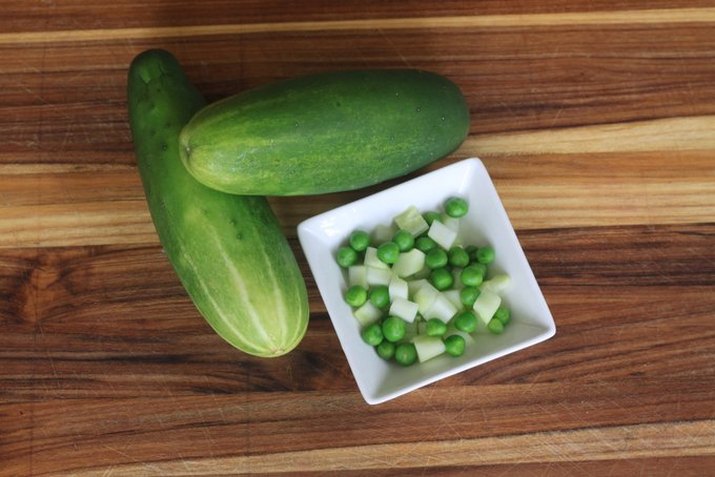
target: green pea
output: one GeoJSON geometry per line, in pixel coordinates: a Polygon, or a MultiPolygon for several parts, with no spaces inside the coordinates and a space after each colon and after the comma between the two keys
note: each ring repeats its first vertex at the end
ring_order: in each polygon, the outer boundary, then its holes
{"type": "Polygon", "coordinates": [[[468,333],[470,333],[476,330],[477,322],[476,316],[470,311],[464,311],[456,316],[454,319],[454,326],[459,330],[468,333]]]}
{"type": "Polygon", "coordinates": [[[347,268],[357,263],[358,257],[357,252],[350,247],[343,246],[338,249],[336,261],[342,268],[347,268]]]}
{"type": "Polygon", "coordinates": [[[489,322],[487,326],[488,330],[492,333],[495,334],[499,334],[503,333],[504,329],[504,326],[500,320],[495,318],[492,318],[489,322]]]}
{"type": "Polygon", "coordinates": [[[464,306],[469,308],[473,307],[473,306],[480,294],[480,290],[477,288],[472,286],[468,286],[460,290],[460,300],[464,306]]]}
{"type": "Polygon", "coordinates": [[[432,284],[437,290],[442,291],[449,289],[453,284],[454,279],[451,273],[444,267],[434,269],[430,274],[429,280],[432,284]]]}
{"type": "Polygon", "coordinates": [[[449,264],[455,267],[466,267],[469,263],[470,259],[468,253],[462,248],[457,246],[453,247],[449,250],[449,264]]]}
{"type": "Polygon", "coordinates": [[[395,264],[399,256],[400,251],[398,245],[393,242],[387,242],[377,247],[377,255],[378,259],[387,264],[395,264]]]}
{"type": "Polygon", "coordinates": [[[441,248],[437,247],[432,249],[428,252],[425,257],[425,264],[428,268],[433,269],[440,268],[446,266],[448,262],[448,254],[441,248]]]}
{"type": "Polygon", "coordinates": [[[441,218],[441,214],[439,212],[433,211],[428,211],[423,214],[423,217],[429,226],[430,225],[432,224],[434,220],[438,220],[441,218]]]}
{"type": "Polygon", "coordinates": [[[395,355],[394,355],[396,362],[404,366],[409,366],[415,363],[417,359],[417,354],[416,349],[413,343],[402,343],[396,346],[395,355]]]}
{"type": "Polygon", "coordinates": [[[460,275],[460,279],[465,286],[479,286],[483,281],[484,273],[480,267],[476,267],[474,264],[468,266],[463,269],[460,275]]]}
{"type": "Polygon", "coordinates": [[[384,360],[390,360],[395,355],[396,345],[390,341],[384,340],[378,345],[376,347],[377,354],[384,360]]]}
{"type": "Polygon", "coordinates": [[[463,217],[468,211],[468,203],[464,199],[457,197],[451,197],[445,201],[444,205],[444,209],[447,215],[451,217],[458,218],[463,217]]]}
{"type": "Polygon", "coordinates": [[[397,244],[400,252],[406,252],[410,250],[414,247],[415,242],[414,238],[411,233],[405,230],[399,230],[393,237],[392,241],[397,244]]]}
{"type": "Polygon", "coordinates": [[[509,308],[503,306],[499,306],[495,313],[493,318],[499,320],[503,325],[507,325],[509,323],[511,316],[509,308]]]}
{"type": "Polygon", "coordinates": [[[350,235],[349,240],[350,247],[354,249],[355,251],[360,252],[365,250],[369,247],[370,243],[370,237],[368,233],[364,231],[360,230],[356,230],[350,235]]]}
{"type": "Polygon", "coordinates": [[[388,316],[383,322],[381,327],[384,338],[389,341],[394,343],[400,340],[405,336],[406,332],[406,322],[398,317],[394,316],[388,316]]]}
{"type": "Polygon", "coordinates": [[[362,339],[368,344],[372,346],[376,346],[380,344],[383,340],[383,335],[381,327],[378,323],[374,323],[369,325],[362,330],[361,335],[362,339]]]}
{"type": "Polygon", "coordinates": [[[353,307],[358,307],[364,304],[367,300],[367,290],[361,286],[355,285],[347,289],[344,297],[347,304],[353,307]]]}
{"type": "Polygon", "coordinates": [[[447,332],[447,327],[444,322],[437,318],[433,318],[426,321],[425,331],[428,336],[442,336],[447,332]]]}
{"type": "Polygon", "coordinates": [[[416,248],[424,253],[426,253],[438,246],[437,245],[436,242],[431,238],[425,235],[424,235],[417,238],[415,242],[415,248],[416,248]]]}
{"type": "Polygon", "coordinates": [[[372,304],[376,307],[381,309],[385,308],[390,304],[389,289],[386,285],[378,285],[370,289],[369,294],[369,299],[372,304]]]}
{"type": "Polygon", "coordinates": [[[458,357],[464,354],[466,344],[465,340],[462,336],[458,335],[451,335],[444,340],[445,348],[446,352],[451,356],[458,357]]]}
{"type": "Polygon", "coordinates": [[[490,246],[485,246],[479,248],[476,253],[476,258],[479,263],[484,264],[489,264],[493,262],[495,258],[495,253],[494,249],[490,246]]]}

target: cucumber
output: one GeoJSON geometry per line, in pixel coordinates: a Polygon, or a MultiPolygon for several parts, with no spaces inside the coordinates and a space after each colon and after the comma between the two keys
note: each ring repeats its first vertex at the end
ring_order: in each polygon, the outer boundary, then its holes
{"type": "Polygon", "coordinates": [[[178,137],[182,127],[206,102],[187,79],[176,59],[168,51],[148,50],[135,58],[130,67],[128,77],[128,101],[130,121],[139,171],[153,221],[168,258],[196,307],[212,328],[227,342],[246,353],[261,357],[272,357],[285,354],[296,347],[306,332],[309,311],[306,286],[296,260],[275,216],[264,197],[229,195],[205,187],[192,178],[180,161],[178,137]]]}
{"type": "Polygon", "coordinates": [[[266,85],[213,103],[197,113],[185,127],[180,136],[182,161],[195,178],[209,187],[229,193],[252,195],[309,195],[357,189],[404,175],[452,152],[463,142],[469,130],[469,109],[459,88],[446,78],[433,73],[416,70],[367,70],[328,73],[306,76],[266,85]]]}

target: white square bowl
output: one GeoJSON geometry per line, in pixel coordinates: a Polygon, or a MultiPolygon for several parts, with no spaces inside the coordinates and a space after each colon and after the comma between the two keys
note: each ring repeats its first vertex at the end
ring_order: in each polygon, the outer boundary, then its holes
{"type": "Polygon", "coordinates": [[[379,404],[439,380],[546,340],[556,334],[553,318],[486,169],[480,159],[472,158],[452,164],[377,193],[305,220],[298,227],[299,240],[359,389],[368,404],[379,404]],[[461,221],[460,232],[465,244],[490,245],[495,249],[496,259],[489,270],[509,274],[512,283],[500,295],[511,311],[512,319],[502,335],[476,334],[474,343],[467,346],[464,355],[458,358],[442,355],[425,362],[406,367],[381,359],[372,347],[363,342],[360,335],[361,327],[343,298],[347,285],[344,272],[336,263],[335,256],[337,249],[346,243],[351,232],[357,229],[370,231],[380,224],[389,225],[393,217],[412,205],[421,211],[440,210],[444,201],[451,196],[464,197],[469,203],[469,212],[461,221]]]}

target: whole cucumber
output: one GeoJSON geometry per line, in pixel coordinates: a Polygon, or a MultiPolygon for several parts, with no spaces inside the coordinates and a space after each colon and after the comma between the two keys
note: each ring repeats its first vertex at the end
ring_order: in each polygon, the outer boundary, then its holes
{"type": "Polygon", "coordinates": [[[196,307],[213,329],[228,343],[251,355],[269,357],[282,355],[294,349],[305,334],[308,321],[308,301],[305,283],[295,258],[275,216],[265,198],[225,194],[206,187],[195,181],[180,162],[178,137],[181,129],[198,110],[205,105],[205,101],[188,80],[176,59],[168,51],[149,50],[134,58],[128,73],[128,101],[130,121],[138,166],[152,218],[167,256],[196,307]]]}
{"type": "Polygon", "coordinates": [[[361,188],[403,175],[449,154],[463,142],[469,130],[469,108],[459,88],[451,81],[437,74],[416,70],[368,70],[328,73],[296,78],[253,89],[211,104],[196,114],[182,131],[180,139],[182,160],[192,175],[207,186],[229,193],[252,195],[285,195],[318,194],[361,188]]]}

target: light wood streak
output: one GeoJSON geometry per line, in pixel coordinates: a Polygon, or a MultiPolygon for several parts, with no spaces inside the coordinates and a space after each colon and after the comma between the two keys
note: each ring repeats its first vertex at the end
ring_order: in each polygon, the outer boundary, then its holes
{"type": "Polygon", "coordinates": [[[459,150],[472,154],[526,154],[530,155],[539,154],[610,153],[648,151],[667,151],[702,150],[715,148],[715,116],[669,118],[625,123],[607,124],[500,134],[471,136],[459,150]]]}
{"type": "MultiPolygon", "coordinates": [[[[148,475],[211,475],[227,473],[261,473],[286,471],[298,472],[334,471],[344,469],[370,469],[482,465],[598,460],[701,455],[715,455],[715,420],[677,423],[623,426],[608,428],[582,429],[572,431],[485,438],[429,442],[411,442],[342,448],[319,449],[306,451],[222,458],[190,459],[162,462],[146,462],[136,465],[114,466],[111,471],[113,476],[148,475]]],[[[104,470],[80,472],[74,475],[86,477],[104,475],[104,470]]]]}
{"type": "Polygon", "coordinates": [[[348,30],[387,30],[410,29],[465,28],[490,28],[609,25],[619,25],[626,24],[643,25],[667,23],[706,23],[715,21],[715,8],[673,8],[675,9],[609,11],[562,13],[548,13],[442,17],[398,18],[382,19],[260,23],[127,28],[109,29],[66,30],[39,32],[21,32],[0,34],[0,45],[39,43],[53,43],[103,41],[112,41],[126,39],[187,37],[200,36],[236,35],[271,32],[302,32],[348,30]]]}

